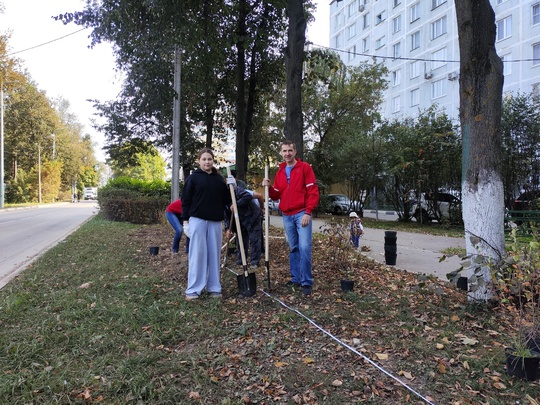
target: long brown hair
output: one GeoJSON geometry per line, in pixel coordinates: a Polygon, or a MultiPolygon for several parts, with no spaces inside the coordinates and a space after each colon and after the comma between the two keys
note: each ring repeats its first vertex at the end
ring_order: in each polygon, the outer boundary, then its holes
{"type": "Polygon", "coordinates": [[[213,159],[214,160],[215,160],[215,156],[213,150],[205,147],[199,150],[197,155],[199,160],[202,156],[202,154],[207,153],[211,155],[213,159]]]}
{"type": "MultiPolygon", "coordinates": [[[[203,154],[207,153],[211,155],[214,162],[215,162],[215,156],[213,150],[209,148],[206,147],[201,149],[197,152],[198,160],[202,157],[203,154]]],[[[214,165],[212,168],[212,172],[217,174],[217,170],[214,165]]]]}

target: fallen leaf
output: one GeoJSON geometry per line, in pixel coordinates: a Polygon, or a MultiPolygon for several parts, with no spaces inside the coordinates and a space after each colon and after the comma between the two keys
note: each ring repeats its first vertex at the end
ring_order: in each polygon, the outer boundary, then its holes
{"type": "Polygon", "coordinates": [[[280,368],[288,365],[288,363],[284,362],[275,362],[274,365],[275,367],[280,368]]]}
{"type": "Polygon", "coordinates": [[[86,289],[90,287],[91,283],[92,282],[87,282],[82,284],[78,287],[81,289],[86,289]]]}
{"type": "Polygon", "coordinates": [[[436,347],[438,350],[442,350],[444,347],[444,345],[440,343],[438,343],[437,342],[436,347]]]}
{"type": "Polygon", "coordinates": [[[200,396],[199,392],[195,392],[191,391],[190,393],[189,391],[189,398],[191,399],[200,400],[200,396]]]}
{"type": "Polygon", "coordinates": [[[472,338],[464,337],[466,336],[462,337],[461,338],[461,343],[465,345],[476,345],[478,342],[478,340],[472,338]]]}
{"type": "Polygon", "coordinates": [[[340,380],[337,380],[337,379],[333,381],[332,384],[332,385],[337,387],[342,385],[344,383],[340,380]]]}
{"type": "Polygon", "coordinates": [[[437,367],[437,371],[441,374],[446,374],[446,367],[444,363],[440,362],[438,362],[437,367]]]}
{"type": "Polygon", "coordinates": [[[406,378],[410,380],[412,380],[414,378],[410,372],[408,372],[401,370],[398,374],[405,377],[406,378]]]}
{"type": "Polygon", "coordinates": [[[375,353],[376,357],[380,360],[387,360],[388,358],[388,354],[384,353],[375,353]]]}
{"type": "Polygon", "coordinates": [[[502,382],[497,382],[493,384],[494,387],[499,390],[503,390],[507,388],[506,387],[502,382]]]}
{"type": "Polygon", "coordinates": [[[314,363],[316,361],[313,358],[309,357],[305,357],[304,359],[303,357],[303,362],[306,364],[314,363]]]}
{"type": "Polygon", "coordinates": [[[530,401],[531,404],[529,405],[540,405],[540,403],[534,399],[528,394],[526,395],[526,399],[530,401]]]}

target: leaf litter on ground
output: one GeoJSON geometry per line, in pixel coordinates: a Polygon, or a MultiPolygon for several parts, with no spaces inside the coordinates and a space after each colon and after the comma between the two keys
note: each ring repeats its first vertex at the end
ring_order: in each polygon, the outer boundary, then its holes
{"type": "MultiPolygon", "coordinates": [[[[439,404],[487,404],[530,403],[540,396],[539,382],[524,382],[505,376],[503,348],[512,332],[510,315],[502,307],[489,310],[468,304],[464,294],[448,283],[429,276],[423,277],[370,261],[358,251],[354,271],[355,291],[345,293],[339,288],[340,273],[333,267],[323,235],[314,235],[313,264],[314,282],[313,295],[305,298],[298,289],[288,289],[288,249],[281,229],[271,227],[270,252],[271,287],[267,289],[265,265],[255,269],[259,291],[253,299],[239,296],[236,274],[224,268],[222,275],[223,297],[222,301],[206,298],[186,303],[183,293],[187,279],[187,254],[173,255],[170,250],[173,234],[168,224],[147,226],[130,226],[108,251],[109,255],[125,250],[133,265],[126,258],[124,269],[99,255],[99,265],[106,269],[100,276],[92,275],[92,252],[84,252],[83,275],[60,277],[37,265],[11,290],[21,296],[42,292],[42,297],[35,298],[34,308],[47,307],[47,296],[71,293],[68,288],[79,291],[77,299],[88,324],[101,330],[87,330],[77,336],[73,329],[53,330],[52,334],[72,334],[61,364],[49,359],[59,376],[57,385],[19,364],[11,347],[29,345],[33,340],[22,341],[12,328],[23,325],[28,335],[39,336],[45,333],[39,325],[24,324],[22,311],[17,313],[18,319],[6,315],[0,318],[0,327],[14,335],[5,339],[4,386],[0,392],[0,398],[16,399],[20,402],[46,403],[63,396],[88,402],[121,403],[141,401],[145,403],[266,404],[277,403],[320,404],[419,404],[428,401],[439,404]],[[66,367],[67,362],[86,364],[89,353],[94,357],[87,373],[66,367]],[[375,367],[363,355],[422,395],[422,399],[375,367]],[[21,373],[38,388],[29,390],[13,377],[21,373]],[[159,256],[149,256],[147,246],[160,246],[159,256]],[[43,272],[43,282],[30,279],[33,270],[43,272]],[[336,339],[332,339],[294,311],[299,312],[336,339]],[[59,371],[63,367],[78,379],[64,377],[59,371]],[[56,284],[40,290],[37,285],[48,281],[56,284]],[[63,388],[59,381],[69,381],[70,389],[63,388]],[[354,348],[361,356],[336,341],[354,348]],[[77,346],[76,339],[90,347],[77,346]]],[[[43,325],[53,319],[64,319],[66,309],[57,303],[41,315],[43,325]]],[[[91,236],[85,235],[79,240],[105,251],[113,241],[91,243],[91,236]]],[[[113,236],[116,225],[102,220],[103,233],[113,236]]],[[[239,275],[243,270],[230,257],[228,267],[239,275]]],[[[58,266],[73,269],[72,260],[67,256],[58,266]]],[[[39,359],[60,355],[50,348],[50,353],[40,354],[39,359]]],[[[2,307],[11,299],[2,294],[2,307]]],[[[82,320],[71,322],[81,328],[82,320]]]]}

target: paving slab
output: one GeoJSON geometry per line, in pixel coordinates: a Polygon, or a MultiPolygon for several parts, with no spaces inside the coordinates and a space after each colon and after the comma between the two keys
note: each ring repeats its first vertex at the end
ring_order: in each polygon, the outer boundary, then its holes
{"type": "MultiPolygon", "coordinates": [[[[461,259],[455,255],[440,261],[444,255],[442,251],[449,248],[465,248],[465,238],[447,237],[397,231],[397,258],[395,267],[404,270],[421,274],[433,275],[447,282],[446,274],[455,270],[461,266],[461,259]]],[[[385,264],[384,243],[385,230],[396,231],[392,227],[392,221],[388,221],[388,229],[376,229],[365,227],[365,232],[360,241],[360,247],[364,246],[363,254],[381,264],[385,264]]],[[[313,231],[318,232],[325,223],[325,219],[313,218],[313,231]]],[[[283,227],[282,217],[271,215],[269,224],[279,227],[283,227]]]]}

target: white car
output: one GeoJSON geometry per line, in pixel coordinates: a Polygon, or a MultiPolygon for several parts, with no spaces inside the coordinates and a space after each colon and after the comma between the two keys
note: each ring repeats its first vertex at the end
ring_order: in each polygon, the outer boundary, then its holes
{"type": "Polygon", "coordinates": [[[279,200],[275,201],[271,199],[269,199],[268,204],[269,209],[269,213],[270,215],[274,213],[275,211],[278,215],[282,215],[282,214],[279,208],[279,200]]]}
{"type": "Polygon", "coordinates": [[[83,197],[84,195],[84,200],[96,200],[97,198],[97,187],[85,187],[83,197]]]}
{"type": "Polygon", "coordinates": [[[342,194],[330,194],[328,195],[330,202],[330,206],[331,212],[335,215],[340,215],[349,214],[351,207],[351,201],[346,195],[342,194]]]}
{"type": "Polygon", "coordinates": [[[410,214],[415,218],[417,222],[428,223],[435,219],[438,223],[444,218],[450,218],[451,210],[454,207],[461,207],[461,200],[451,194],[442,192],[436,194],[436,200],[434,195],[430,193],[422,193],[419,202],[416,198],[415,193],[411,190],[410,197],[411,204],[410,207],[410,214]]]}

